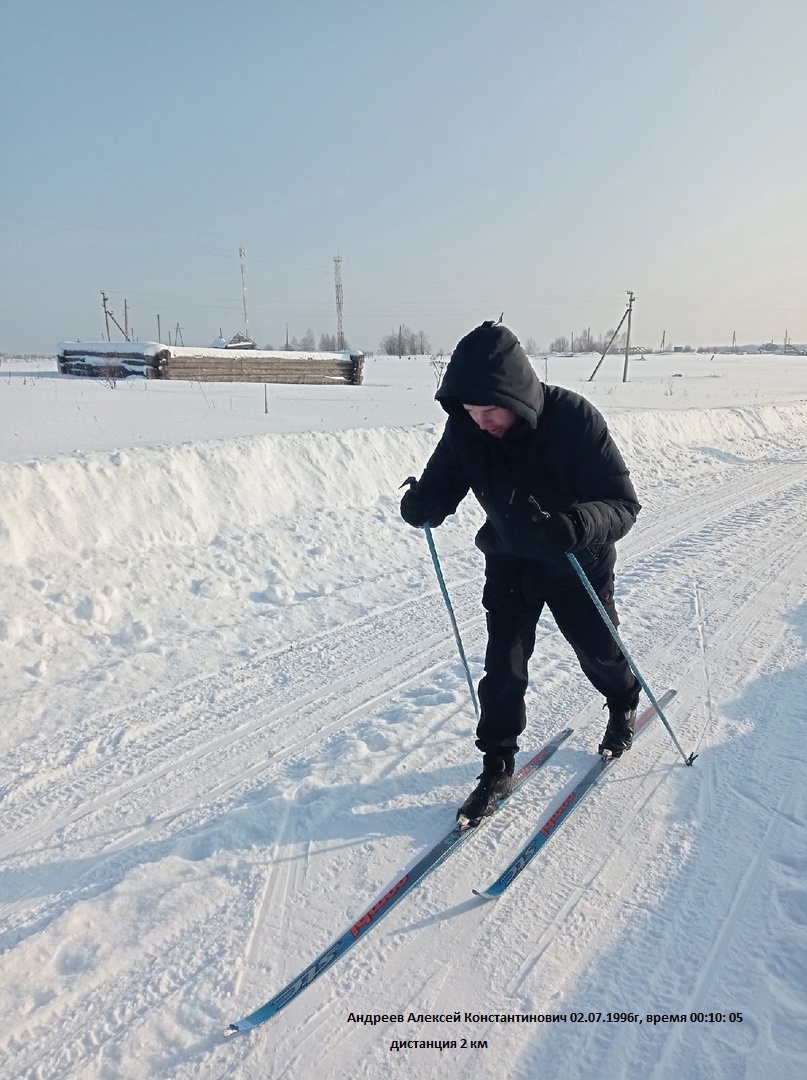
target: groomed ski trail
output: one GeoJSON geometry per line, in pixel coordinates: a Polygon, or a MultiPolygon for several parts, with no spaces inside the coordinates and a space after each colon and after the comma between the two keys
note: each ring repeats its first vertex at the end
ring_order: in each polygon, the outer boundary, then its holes
{"type": "MultiPolygon", "coordinates": [[[[623,636],[654,687],[680,687],[671,717],[686,747],[702,748],[694,770],[681,767],[661,726],[650,732],[493,910],[467,900],[469,887],[527,837],[529,817],[587,761],[601,731],[602,719],[551,623],[540,635],[532,672],[545,654],[544,680],[530,692],[530,745],[567,723],[589,721],[526,798],[521,822],[508,819],[393,913],[379,933],[287,1010],[288,1021],[261,1039],[260,1062],[217,1038],[232,1011],[232,992],[250,996],[302,968],[324,926],[338,930],[354,898],[336,879],[360,877],[378,893],[442,827],[473,776],[472,711],[424,552],[423,587],[398,605],[374,608],[356,621],[291,644],[287,654],[256,658],[108,715],[84,717],[49,744],[23,743],[4,767],[3,951],[25,1006],[21,1018],[0,1040],[0,1072],[27,1077],[125,1077],[380,1076],[384,1066],[417,1078],[434,1076],[433,1059],[388,1052],[397,1028],[347,1025],[348,1012],[558,1012],[618,1009],[663,1014],[715,1009],[744,1012],[743,1025],[533,1026],[472,1025],[462,1035],[488,1040],[494,1053],[463,1059],[445,1075],[496,1076],[503,1054],[514,1077],[534,1077],[559,1060],[599,1075],[758,1075],[770,1060],[783,1078],[803,1074],[798,957],[806,955],[804,861],[807,803],[799,778],[807,632],[807,581],[798,560],[807,532],[805,462],[738,463],[714,487],[653,488],[638,527],[620,547],[619,594],[623,636]],[[99,943],[97,926],[151,903],[153,928],[147,936],[99,943]],[[144,1035],[169,1020],[175,1048],[167,1059],[144,1035]],[[772,940],[764,914],[783,911],[786,932],[772,940]],[[26,994],[21,970],[46,972],[39,988],[26,994]],[[327,1071],[327,1047],[355,1066],[327,1071]],[[749,860],[740,868],[734,848],[748,843],[749,860]]],[[[484,644],[477,560],[457,547],[444,564],[472,666],[478,676],[484,644]]],[[[455,1036],[444,1028],[409,1025],[408,1037],[455,1036]]]]}

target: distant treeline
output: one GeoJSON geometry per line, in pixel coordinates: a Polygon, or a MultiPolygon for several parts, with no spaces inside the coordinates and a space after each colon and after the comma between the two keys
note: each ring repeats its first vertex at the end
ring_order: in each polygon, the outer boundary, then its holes
{"type": "MultiPolygon", "coordinates": [[[[322,333],[319,338],[318,344],[312,329],[308,328],[300,340],[295,336],[290,340],[277,347],[270,343],[265,344],[262,348],[266,351],[324,352],[338,352],[336,334],[322,333]]],[[[346,339],[344,345],[345,351],[351,347],[346,339]]]]}
{"type": "MultiPolygon", "coordinates": [[[[587,328],[569,337],[562,335],[556,338],[550,343],[549,351],[557,353],[603,353],[614,334],[614,328],[596,337],[592,333],[591,328],[587,328]]],[[[615,338],[610,349],[615,352],[624,351],[628,335],[624,332],[615,338]]]]}

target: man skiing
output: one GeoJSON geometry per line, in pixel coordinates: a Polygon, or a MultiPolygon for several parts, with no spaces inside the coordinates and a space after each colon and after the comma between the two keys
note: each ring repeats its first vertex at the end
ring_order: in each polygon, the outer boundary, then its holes
{"type": "Polygon", "coordinates": [[[458,342],[436,396],[448,415],[445,429],[419,480],[413,481],[401,501],[401,515],[412,527],[439,526],[471,489],[488,516],[475,541],[485,556],[485,583],[482,600],[487,614],[488,637],[484,676],[478,687],[481,714],[475,740],[484,757],[478,785],[456,814],[459,822],[475,825],[511,792],[517,741],[526,726],[525,696],[538,619],[545,604],[576,654],[584,674],[606,700],[609,719],[599,750],[618,757],[631,746],[640,686],[565,555],[574,552],[615,626],[618,622],[614,599],[615,543],[631,529],[640,507],[626,466],[601,414],[581,396],[560,387],[541,384],[516,336],[504,325],[485,322],[458,342]]]}

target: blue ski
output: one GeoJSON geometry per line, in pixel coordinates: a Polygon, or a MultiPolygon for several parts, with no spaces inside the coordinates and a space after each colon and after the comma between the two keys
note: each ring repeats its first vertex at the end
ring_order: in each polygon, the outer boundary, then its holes
{"type": "MultiPolygon", "coordinates": [[[[410,869],[347,930],[297,977],[263,1005],[238,1022],[229,1026],[224,1034],[228,1036],[253,1029],[276,1015],[343,955],[373,926],[427,875],[443,863],[478,827],[462,827],[457,825],[410,869]]],[[[513,792],[544,763],[572,733],[573,729],[567,727],[545,744],[513,777],[513,792]]]]}
{"type": "MultiPolygon", "coordinates": [[[[573,788],[551,812],[542,826],[522,850],[512,861],[491,886],[484,890],[473,890],[476,896],[489,900],[496,899],[501,896],[580,803],[619,758],[600,756],[587,772],[583,775],[573,788]]],[[[655,706],[650,706],[636,719],[634,736],[639,735],[656,713],[655,706]]],[[[662,710],[676,695],[676,690],[667,690],[658,703],[662,710]]]]}

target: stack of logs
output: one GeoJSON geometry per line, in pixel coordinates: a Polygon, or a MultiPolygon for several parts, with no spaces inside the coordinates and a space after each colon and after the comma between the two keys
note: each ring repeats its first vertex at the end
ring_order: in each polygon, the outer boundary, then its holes
{"type": "Polygon", "coordinates": [[[141,342],[106,343],[63,342],[57,352],[58,369],[63,374],[109,379],[138,375],[148,378],[206,382],[249,382],[294,384],[361,385],[363,376],[364,355],[360,353],[274,352],[247,349],[167,347],[159,343],[141,342]]]}
{"type": "Polygon", "coordinates": [[[192,381],[285,383],[290,384],[334,384],[361,385],[363,372],[363,356],[353,355],[282,353],[268,354],[246,350],[222,350],[200,351],[194,355],[186,355],[193,351],[185,348],[179,356],[173,350],[169,357],[160,361],[158,378],[192,381]]]}

